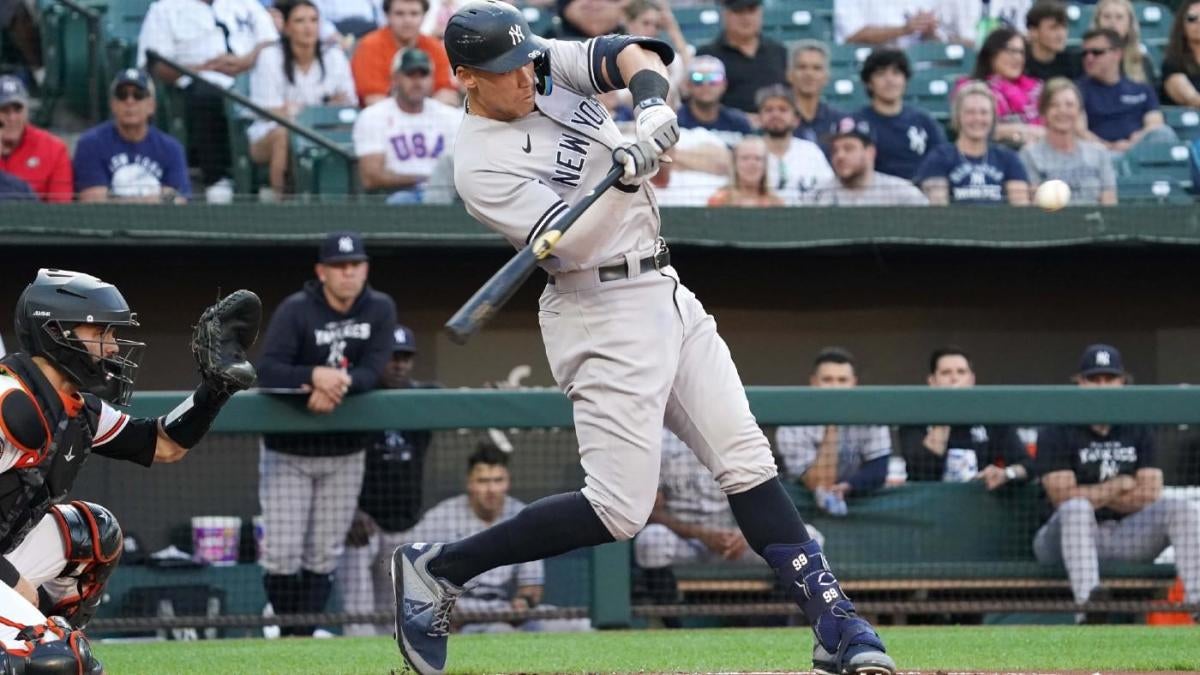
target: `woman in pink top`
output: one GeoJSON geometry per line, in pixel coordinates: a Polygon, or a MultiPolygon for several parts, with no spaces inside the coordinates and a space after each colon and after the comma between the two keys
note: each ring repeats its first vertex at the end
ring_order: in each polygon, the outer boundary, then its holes
{"type": "Polygon", "coordinates": [[[1018,148],[1031,141],[1041,140],[1045,135],[1037,104],[1042,84],[1040,80],[1024,74],[1026,44],[1023,36],[1011,28],[1001,27],[990,33],[980,50],[973,72],[957,84],[956,90],[970,80],[979,80],[987,83],[996,98],[996,125],[993,134],[995,140],[1018,148]]]}

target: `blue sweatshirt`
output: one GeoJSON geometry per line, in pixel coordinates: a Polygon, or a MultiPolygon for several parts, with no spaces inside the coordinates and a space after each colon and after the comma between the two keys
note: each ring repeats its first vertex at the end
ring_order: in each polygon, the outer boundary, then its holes
{"type": "MultiPolygon", "coordinates": [[[[395,304],[391,297],[367,286],[344,315],[327,304],[321,283],[312,279],[298,292],[287,297],[275,311],[266,330],[263,353],[258,363],[258,386],[266,388],[297,388],[310,384],[314,366],[327,366],[345,369],[351,378],[350,395],[374,389],[392,352],[396,319],[395,304]]],[[[331,433],[327,434],[277,434],[264,436],[265,445],[272,450],[305,456],[327,456],[348,454],[364,449],[369,435],[358,433],[331,433]]]]}

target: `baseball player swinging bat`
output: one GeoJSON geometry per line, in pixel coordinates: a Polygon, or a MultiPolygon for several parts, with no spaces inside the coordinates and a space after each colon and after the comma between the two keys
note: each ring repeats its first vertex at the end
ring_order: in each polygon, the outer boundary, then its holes
{"type": "Polygon", "coordinates": [[[471,335],[479,330],[512,296],[531,274],[539,261],[548,257],[561,237],[598,198],[621,178],[624,170],[621,163],[615,162],[613,167],[598,184],[551,226],[517,253],[488,280],[450,319],[445,325],[453,342],[464,345],[471,335]]]}

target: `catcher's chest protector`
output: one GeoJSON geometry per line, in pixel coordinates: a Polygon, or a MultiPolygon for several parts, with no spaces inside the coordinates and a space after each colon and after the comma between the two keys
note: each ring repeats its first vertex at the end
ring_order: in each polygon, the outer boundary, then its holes
{"type": "MultiPolygon", "coordinates": [[[[98,425],[101,404],[95,397],[84,395],[84,405],[80,413],[70,417],[58,394],[27,355],[18,353],[0,359],[0,389],[24,386],[32,396],[50,432],[50,441],[38,450],[37,463],[20,462],[0,475],[0,553],[9,553],[21,542],[30,529],[40,521],[51,505],[65,498],[91,450],[94,433],[98,425]]],[[[3,442],[13,448],[6,438],[3,442]]]]}

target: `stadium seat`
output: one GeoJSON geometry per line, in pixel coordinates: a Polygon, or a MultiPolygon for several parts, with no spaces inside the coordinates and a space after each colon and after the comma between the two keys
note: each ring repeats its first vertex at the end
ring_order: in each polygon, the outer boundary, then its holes
{"type": "Polygon", "coordinates": [[[250,144],[246,132],[249,127],[257,118],[227,97],[224,102],[227,121],[228,139],[232,161],[231,171],[236,195],[252,195],[257,193],[259,187],[268,183],[267,166],[255,164],[250,155],[250,144]]]}
{"type": "Polygon", "coordinates": [[[554,12],[541,9],[535,7],[525,6],[522,11],[533,32],[544,37],[549,35],[553,30],[555,26],[555,17],[554,12]]]}
{"type": "Polygon", "coordinates": [[[1073,3],[1067,5],[1068,27],[1068,33],[1071,38],[1079,39],[1089,28],[1095,9],[1094,5],[1084,5],[1073,3]]]}
{"type": "MultiPolygon", "coordinates": [[[[357,165],[295,133],[290,135],[292,171],[296,194],[314,196],[320,201],[344,201],[358,181],[357,165]]],[[[352,128],[343,126],[325,130],[321,134],[353,155],[352,128]]]]}
{"type": "Polygon", "coordinates": [[[848,44],[841,44],[832,46],[831,55],[831,65],[836,68],[845,68],[852,69],[856,74],[862,64],[872,51],[872,47],[860,45],[848,44]]]}
{"type": "Polygon", "coordinates": [[[905,50],[915,69],[920,70],[926,67],[935,67],[941,69],[953,69],[959,72],[966,72],[974,65],[974,51],[967,49],[961,45],[935,42],[927,42],[914,45],[905,50]]]}
{"type": "Polygon", "coordinates": [[[312,106],[304,108],[298,115],[296,120],[297,124],[320,131],[324,131],[332,129],[352,129],[359,112],[358,108],[353,106],[312,106]]]}
{"type": "Polygon", "coordinates": [[[720,11],[713,7],[683,7],[672,10],[684,36],[691,45],[699,47],[712,41],[720,32],[720,11]]]}
{"type": "Polygon", "coordinates": [[[832,79],[825,89],[824,98],[829,104],[841,110],[848,112],[854,111],[867,103],[867,95],[859,79],[855,77],[843,77],[832,79]]]}
{"type": "Polygon", "coordinates": [[[1194,203],[1193,197],[1187,192],[1186,187],[1175,181],[1156,177],[1134,176],[1123,176],[1118,178],[1118,200],[1122,203],[1145,203],[1185,205],[1194,203]]]}
{"type": "Polygon", "coordinates": [[[804,39],[812,39],[828,42],[832,40],[833,30],[833,21],[831,12],[817,11],[806,8],[784,7],[766,10],[764,17],[764,34],[782,42],[786,42],[804,39]]]}
{"type": "Polygon", "coordinates": [[[1190,182],[1190,150],[1186,143],[1179,142],[1175,143],[1140,143],[1132,147],[1122,159],[1122,172],[1125,176],[1134,177],[1156,178],[1186,182],[1190,182]]]}
{"type": "Polygon", "coordinates": [[[1141,39],[1146,43],[1164,44],[1168,38],[1173,20],[1173,13],[1171,9],[1158,3],[1140,1],[1135,3],[1135,10],[1140,27],[1141,39]]]}
{"type": "Polygon", "coordinates": [[[1163,106],[1162,110],[1167,124],[1173,128],[1181,139],[1191,140],[1200,138],[1200,112],[1194,109],[1182,106],[1163,106]]]}
{"type": "Polygon", "coordinates": [[[906,101],[923,109],[939,121],[944,121],[948,119],[949,115],[951,92],[959,75],[954,73],[930,71],[915,73],[906,90],[906,101]]]}

